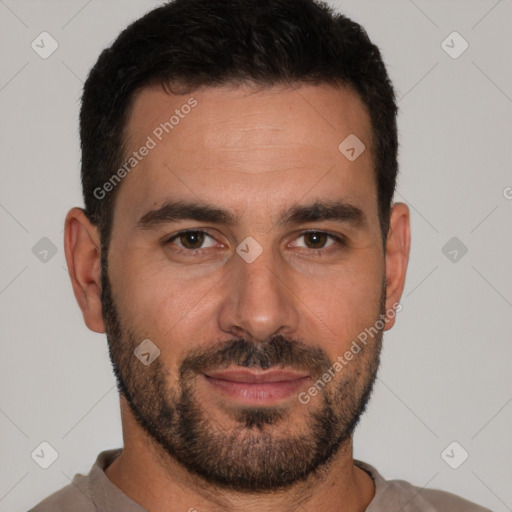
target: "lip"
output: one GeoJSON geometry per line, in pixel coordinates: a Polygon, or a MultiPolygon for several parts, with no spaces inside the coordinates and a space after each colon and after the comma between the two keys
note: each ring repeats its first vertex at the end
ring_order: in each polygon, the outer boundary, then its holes
{"type": "Polygon", "coordinates": [[[205,374],[208,377],[242,383],[258,383],[281,382],[288,382],[309,376],[307,373],[281,369],[277,369],[257,371],[248,369],[221,369],[223,370],[211,371],[205,374]]]}
{"type": "Polygon", "coordinates": [[[223,369],[203,374],[207,383],[216,391],[227,397],[247,405],[271,405],[285,399],[299,391],[309,379],[309,374],[302,372],[280,369],[258,371],[246,369],[223,369]]]}

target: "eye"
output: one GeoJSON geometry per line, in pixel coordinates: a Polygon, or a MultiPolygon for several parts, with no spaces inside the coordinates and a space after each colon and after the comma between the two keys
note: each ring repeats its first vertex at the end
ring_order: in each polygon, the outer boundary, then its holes
{"type": "Polygon", "coordinates": [[[200,230],[189,230],[180,232],[166,240],[165,244],[174,245],[178,247],[178,249],[192,251],[212,247],[216,244],[214,238],[204,231],[200,230]],[[203,245],[206,238],[212,240],[207,245],[203,245]]]}
{"type": "Polygon", "coordinates": [[[332,235],[328,233],[320,231],[308,231],[301,234],[296,240],[304,239],[304,244],[296,244],[297,247],[301,247],[314,250],[325,249],[337,244],[342,245],[346,244],[342,237],[332,235]]]}
{"type": "MultiPolygon", "coordinates": [[[[204,250],[215,246],[218,242],[204,230],[185,230],[173,235],[164,241],[164,245],[168,245],[173,246],[173,251],[184,253],[191,255],[201,254],[204,250]]],[[[300,234],[295,240],[303,239],[304,243],[299,243],[295,242],[292,246],[304,249],[312,249],[313,254],[318,255],[337,249],[336,245],[341,246],[347,245],[343,236],[337,236],[321,231],[311,230],[300,234]]]]}

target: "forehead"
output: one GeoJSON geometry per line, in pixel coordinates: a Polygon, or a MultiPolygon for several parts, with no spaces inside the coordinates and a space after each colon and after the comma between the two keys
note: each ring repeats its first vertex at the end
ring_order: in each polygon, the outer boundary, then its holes
{"type": "Polygon", "coordinates": [[[144,146],[151,147],[124,178],[118,203],[129,205],[134,218],[150,206],[165,202],[169,197],[202,200],[211,204],[222,202],[242,211],[253,203],[266,204],[268,208],[287,201],[293,203],[307,194],[336,198],[348,195],[363,202],[373,202],[376,198],[371,145],[371,124],[367,109],[357,94],[349,89],[327,85],[303,85],[299,87],[283,86],[254,89],[248,86],[205,87],[186,94],[169,94],[158,86],[144,88],[136,96],[127,122],[125,140],[126,158],[144,146]],[[353,162],[339,151],[339,146],[348,136],[355,136],[365,144],[366,150],[353,162]]]}

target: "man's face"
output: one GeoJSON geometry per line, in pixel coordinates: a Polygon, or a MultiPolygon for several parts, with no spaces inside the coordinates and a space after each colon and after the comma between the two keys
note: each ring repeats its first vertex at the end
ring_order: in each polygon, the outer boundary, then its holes
{"type": "Polygon", "coordinates": [[[167,94],[158,88],[147,88],[137,95],[127,126],[127,155],[148,143],[149,135],[155,144],[123,181],[116,201],[108,260],[108,284],[103,291],[103,308],[113,364],[120,387],[137,422],[164,453],[212,483],[241,490],[268,490],[292,484],[325,465],[350,436],[370,394],[378,366],[382,329],[316,394],[308,394],[310,401],[298,400],[331,368],[366,328],[374,326],[386,309],[385,270],[370,139],[371,127],[368,113],[356,93],[326,85],[259,90],[225,87],[207,88],[183,96],[167,94]],[[367,147],[353,162],[338,150],[339,143],[354,133],[367,147]],[[161,352],[150,365],[145,365],[133,354],[136,347],[148,338],[161,352]],[[178,108],[180,120],[167,132],[158,129],[178,108]],[[226,215],[211,216],[211,211],[185,208],[185,203],[223,211],[226,215]],[[192,108],[180,108],[192,98],[198,103],[192,108]]]}

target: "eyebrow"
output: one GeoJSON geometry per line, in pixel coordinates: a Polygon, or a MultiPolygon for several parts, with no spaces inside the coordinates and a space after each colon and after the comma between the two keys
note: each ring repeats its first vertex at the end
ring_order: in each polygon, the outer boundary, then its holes
{"type": "Polygon", "coordinates": [[[281,217],[278,223],[282,225],[285,224],[299,224],[317,221],[323,221],[330,220],[345,223],[351,225],[356,228],[362,229],[368,226],[368,220],[363,210],[358,207],[341,200],[321,200],[308,205],[295,205],[285,212],[281,217]]]}
{"type": "MultiPolygon", "coordinates": [[[[278,225],[299,224],[330,220],[348,224],[361,230],[368,226],[368,221],[364,212],[358,207],[341,200],[318,200],[310,204],[304,205],[295,205],[282,212],[278,220],[278,225]]],[[[237,217],[230,211],[204,203],[198,203],[183,201],[167,201],[159,208],[146,213],[137,221],[137,226],[141,228],[150,228],[162,224],[182,220],[191,220],[233,226],[237,224],[237,217]]]]}

